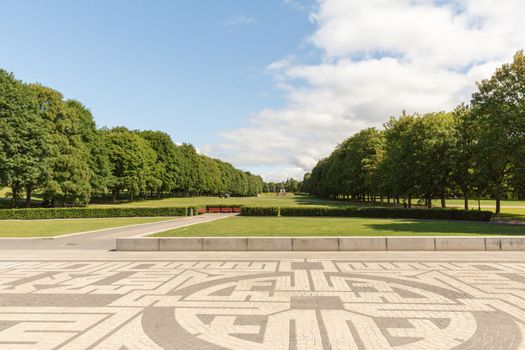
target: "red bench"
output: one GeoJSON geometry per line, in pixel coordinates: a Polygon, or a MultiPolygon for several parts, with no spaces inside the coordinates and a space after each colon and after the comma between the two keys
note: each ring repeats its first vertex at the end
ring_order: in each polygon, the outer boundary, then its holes
{"type": "Polygon", "coordinates": [[[224,207],[226,208],[221,208],[221,213],[232,213],[233,211],[233,209],[232,208],[228,208],[224,207]]]}
{"type": "Polygon", "coordinates": [[[212,208],[208,208],[208,213],[220,213],[221,211],[221,209],[217,207],[210,207],[212,208]]]}
{"type": "Polygon", "coordinates": [[[206,213],[206,209],[204,208],[199,208],[198,210],[198,214],[202,214],[206,213]]]}

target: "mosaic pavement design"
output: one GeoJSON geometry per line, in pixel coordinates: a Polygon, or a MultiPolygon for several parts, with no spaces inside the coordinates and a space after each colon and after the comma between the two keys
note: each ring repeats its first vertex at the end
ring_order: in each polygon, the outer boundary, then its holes
{"type": "Polygon", "coordinates": [[[525,262],[488,262],[442,261],[430,262],[297,259],[293,260],[229,261],[95,261],[58,261],[0,262],[0,350],[21,349],[106,349],[110,350],[181,349],[296,349],[404,349],[525,349],[525,262]]]}

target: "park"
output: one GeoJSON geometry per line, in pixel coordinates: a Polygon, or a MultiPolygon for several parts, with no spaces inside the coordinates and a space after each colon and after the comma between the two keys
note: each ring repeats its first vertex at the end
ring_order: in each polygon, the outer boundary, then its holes
{"type": "Polygon", "coordinates": [[[398,350],[525,350],[525,51],[522,2],[416,1],[293,0],[240,2],[236,1],[78,2],[6,1],[0,31],[5,42],[0,48],[0,350],[398,350]]]}

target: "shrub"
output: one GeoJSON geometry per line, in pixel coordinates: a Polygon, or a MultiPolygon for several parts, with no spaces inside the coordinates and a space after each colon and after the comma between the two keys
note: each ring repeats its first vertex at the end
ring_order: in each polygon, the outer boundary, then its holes
{"type": "Polygon", "coordinates": [[[394,207],[359,207],[337,208],[315,207],[289,207],[280,209],[281,216],[321,216],[344,217],[358,217],[381,218],[402,218],[425,219],[450,220],[483,221],[492,221],[493,213],[489,211],[463,210],[457,209],[447,209],[437,208],[433,209],[413,208],[413,209],[394,207]]]}
{"type": "Polygon", "coordinates": [[[277,207],[241,207],[241,215],[246,216],[278,216],[279,214],[279,208],[277,207]]]}
{"type": "Polygon", "coordinates": [[[187,207],[170,207],[148,208],[127,208],[109,207],[107,208],[44,208],[22,209],[6,209],[0,210],[0,220],[15,219],[25,220],[46,219],[81,218],[101,218],[124,217],[151,217],[186,216],[188,211],[187,207]]]}

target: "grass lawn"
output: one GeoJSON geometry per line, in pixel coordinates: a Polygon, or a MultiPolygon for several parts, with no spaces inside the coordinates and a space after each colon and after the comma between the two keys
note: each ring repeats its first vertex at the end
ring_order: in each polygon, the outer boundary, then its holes
{"type": "Polygon", "coordinates": [[[185,227],[155,234],[156,237],[184,236],[376,236],[397,235],[401,236],[420,235],[482,235],[486,234],[509,235],[525,235],[525,226],[502,225],[487,223],[425,220],[391,219],[341,218],[274,217],[273,217],[234,217],[226,219],[185,227]]]}
{"type": "MultiPolygon", "coordinates": [[[[525,200],[502,200],[501,204],[503,208],[504,207],[512,207],[516,206],[521,207],[525,207],[525,200]]],[[[496,205],[495,200],[485,199],[479,201],[482,209],[494,209],[496,205]]],[[[464,199],[447,199],[446,202],[447,206],[455,207],[459,207],[463,208],[464,204],[464,199]]],[[[478,201],[471,199],[469,202],[469,207],[472,209],[478,209],[478,201]]],[[[440,207],[441,203],[437,198],[433,202],[433,206],[440,207]]]]}
{"type": "Polygon", "coordinates": [[[502,212],[501,212],[500,216],[519,220],[525,221],[525,208],[501,208],[502,212]]]}
{"type": "Polygon", "coordinates": [[[290,206],[299,206],[303,205],[310,206],[350,206],[355,204],[346,202],[326,200],[311,196],[287,194],[286,196],[278,196],[275,194],[263,194],[258,197],[233,197],[229,198],[209,197],[182,197],[159,199],[130,202],[124,202],[116,204],[95,204],[91,206],[100,206],[139,207],[188,206],[222,205],[236,204],[250,206],[272,207],[273,206],[281,207],[290,206]]]}
{"type": "MultiPolygon", "coordinates": [[[[220,198],[215,196],[209,197],[177,197],[161,199],[143,200],[139,200],[132,202],[122,202],[114,204],[109,203],[103,204],[92,204],[92,206],[107,206],[112,207],[116,206],[129,207],[152,207],[175,206],[189,206],[231,204],[238,204],[250,206],[259,206],[266,207],[275,206],[279,207],[304,205],[309,206],[325,206],[330,207],[355,206],[360,204],[349,202],[328,200],[306,195],[300,195],[288,194],[285,196],[278,196],[275,194],[261,194],[260,197],[242,197],[220,198]]],[[[509,208],[514,209],[523,209],[525,215],[525,201],[513,201],[507,200],[502,202],[503,209],[509,208]]],[[[447,199],[447,207],[463,207],[463,199],[447,199]]],[[[481,200],[482,209],[490,210],[495,208],[495,200],[481,200]]],[[[471,209],[477,209],[477,201],[472,199],[469,203],[471,209]]],[[[434,200],[432,204],[436,207],[440,206],[440,200],[434,200]]]]}
{"type": "Polygon", "coordinates": [[[102,218],[100,219],[77,219],[55,220],[4,220],[0,221],[0,237],[48,237],[78,232],[82,232],[137,224],[162,221],[171,218],[102,218]]]}

